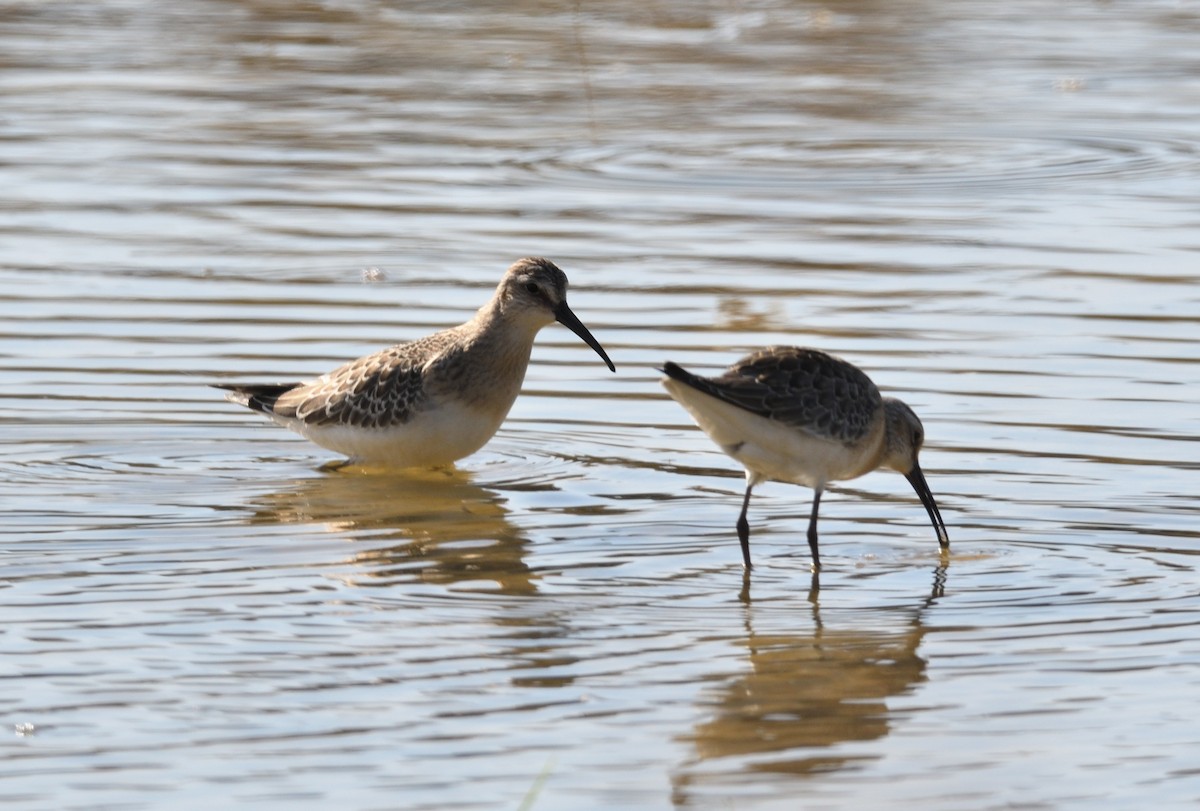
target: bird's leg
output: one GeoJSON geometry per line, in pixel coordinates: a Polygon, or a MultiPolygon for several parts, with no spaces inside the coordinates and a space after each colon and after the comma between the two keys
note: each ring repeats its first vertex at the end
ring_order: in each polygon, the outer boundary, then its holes
{"type": "Polygon", "coordinates": [[[821,568],[818,549],[818,538],[817,525],[820,500],[823,490],[818,488],[814,490],[813,502],[809,525],[807,532],[807,537],[811,552],[812,558],[812,568],[814,572],[819,572],[821,568]]]}
{"type": "Polygon", "coordinates": [[[749,527],[747,517],[748,506],[754,484],[753,480],[748,480],[740,515],[737,522],[736,527],[743,554],[745,570],[750,570],[752,567],[749,549],[749,527]]]}
{"type": "Polygon", "coordinates": [[[742,586],[739,595],[739,601],[745,606],[750,606],[752,602],[751,595],[751,578],[749,569],[744,568],[742,586]]]}

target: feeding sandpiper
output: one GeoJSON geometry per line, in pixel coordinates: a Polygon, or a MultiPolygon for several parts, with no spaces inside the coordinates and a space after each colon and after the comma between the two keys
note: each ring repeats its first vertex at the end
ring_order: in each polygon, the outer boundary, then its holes
{"type": "Polygon", "coordinates": [[[556,321],[568,327],[598,353],[612,371],[616,370],[607,353],[567,305],[568,278],[556,265],[544,258],[524,258],[509,267],[491,299],[467,323],[357,359],[309,382],[284,384],[216,384],[229,392],[226,399],[260,412],[323,447],[345,454],[350,462],[398,468],[445,466],[478,450],[493,436],[510,410],[522,385],[535,337],[542,327],[556,321]]]}
{"type": "Polygon", "coordinates": [[[950,546],[945,526],[917,460],[924,438],[922,423],[902,400],[882,396],[867,375],[849,362],[814,349],[771,346],[743,358],[713,379],[692,374],[673,362],[665,363],[663,385],[725,453],[745,466],[747,484],[737,527],[746,569],[751,568],[747,511],[752,489],[767,479],[806,485],[815,491],[807,534],[814,570],[819,572],[817,521],[820,499],[827,483],[852,479],[884,466],[904,473],[928,512],[943,550],[950,546]]]}

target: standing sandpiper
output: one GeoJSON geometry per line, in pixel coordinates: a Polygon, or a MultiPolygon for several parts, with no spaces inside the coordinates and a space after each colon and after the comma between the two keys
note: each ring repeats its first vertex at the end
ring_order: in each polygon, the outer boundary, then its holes
{"type": "Polygon", "coordinates": [[[813,349],[772,346],[742,358],[717,378],[696,376],[672,362],[665,363],[663,385],[725,453],[745,466],[747,485],[737,528],[746,568],[751,568],[747,511],[752,489],[766,479],[802,484],[815,490],[807,534],[814,571],[819,571],[817,521],[820,498],[827,483],[853,479],[883,466],[904,473],[928,512],[943,550],[949,547],[949,539],[939,511],[916,458],[924,440],[923,426],[913,411],[900,400],[883,396],[864,372],[844,360],[813,349]]]}
{"type": "Polygon", "coordinates": [[[569,328],[598,353],[612,371],[616,369],[603,348],[567,305],[568,278],[556,265],[544,258],[524,258],[511,265],[491,298],[468,322],[409,343],[399,344],[346,364],[312,381],[287,384],[216,384],[229,392],[225,398],[260,412],[323,447],[345,454],[350,462],[399,468],[444,466],[477,451],[494,435],[512,406],[521,388],[537,332],[555,320],[569,328]]]}

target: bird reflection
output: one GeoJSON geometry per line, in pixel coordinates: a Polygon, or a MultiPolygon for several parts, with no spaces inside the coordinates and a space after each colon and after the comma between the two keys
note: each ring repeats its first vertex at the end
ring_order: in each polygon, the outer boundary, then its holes
{"type": "Polygon", "coordinates": [[[944,594],[948,559],[944,557],[934,571],[931,592],[912,608],[891,613],[857,614],[837,623],[827,623],[821,612],[819,574],[814,573],[807,597],[811,613],[806,633],[755,631],[755,608],[747,582],[741,594],[747,635],[738,643],[746,649],[751,671],[727,681],[708,695],[703,709],[712,714],[685,738],[694,746],[695,759],[683,765],[674,779],[676,805],[688,805],[692,787],[732,772],[767,772],[801,777],[849,767],[865,756],[844,751],[839,744],[880,739],[890,732],[891,717],[887,699],[909,693],[926,679],[926,661],[917,653],[926,632],[922,624],[923,612],[944,594]],[[729,760],[727,766],[714,771],[712,761],[729,760]]]}
{"type": "Polygon", "coordinates": [[[355,585],[378,585],[415,581],[443,584],[490,582],[499,593],[515,595],[536,594],[535,578],[525,561],[527,543],[520,530],[509,522],[502,495],[472,483],[469,473],[453,469],[383,472],[344,467],[324,469],[319,477],[297,480],[290,488],[255,499],[252,523],[321,525],[356,542],[372,542],[370,547],[353,553],[349,560],[362,566],[362,575],[350,578],[355,585]]]}

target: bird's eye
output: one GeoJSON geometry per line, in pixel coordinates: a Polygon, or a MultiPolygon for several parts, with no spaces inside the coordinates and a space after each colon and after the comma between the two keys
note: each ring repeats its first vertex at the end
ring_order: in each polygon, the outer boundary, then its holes
{"type": "Polygon", "coordinates": [[[536,294],[540,292],[540,288],[536,282],[529,282],[524,286],[528,292],[532,294],[536,294]]]}

